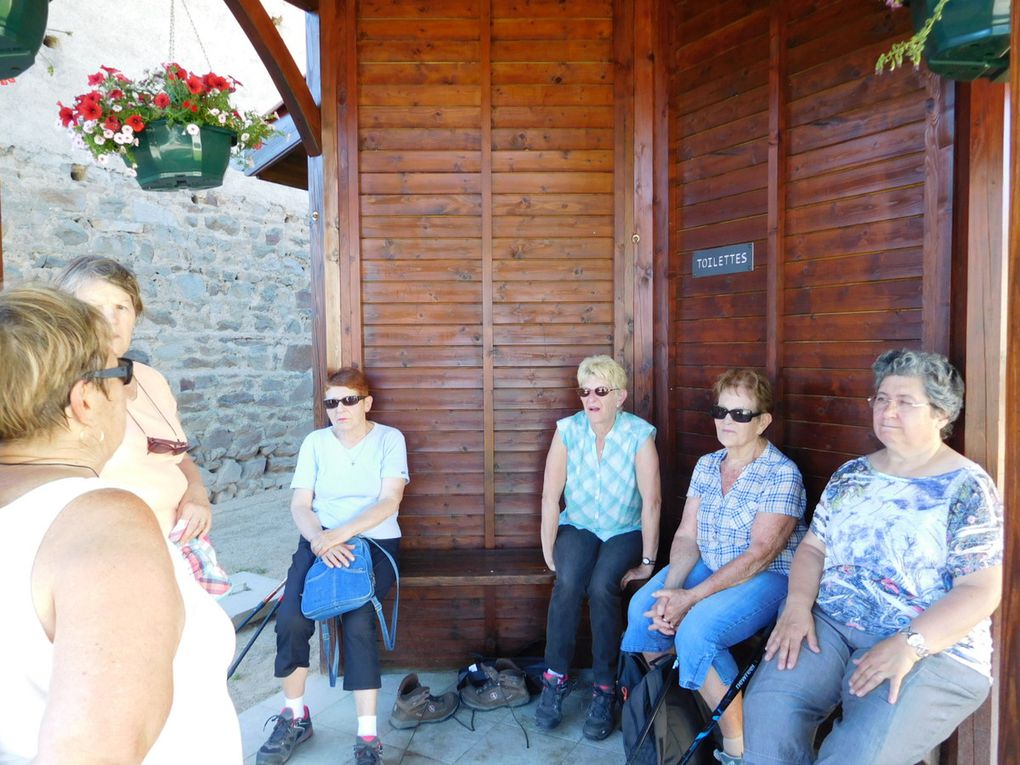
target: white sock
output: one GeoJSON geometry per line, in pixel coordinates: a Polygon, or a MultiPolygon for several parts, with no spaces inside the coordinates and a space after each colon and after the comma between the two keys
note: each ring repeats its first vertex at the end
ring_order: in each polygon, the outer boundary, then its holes
{"type": "Polygon", "coordinates": [[[303,700],[303,696],[299,696],[299,697],[292,699],[285,697],[285,708],[289,708],[293,713],[295,719],[303,718],[305,714],[305,709],[303,700]]]}
{"type": "Polygon", "coordinates": [[[742,757],[744,750],[744,741],[742,735],[738,737],[730,738],[723,737],[723,749],[726,754],[735,757],[742,757]]]}
{"type": "Polygon", "coordinates": [[[377,717],[374,715],[370,716],[357,716],[358,723],[357,736],[365,738],[373,738],[377,736],[377,717]]]}

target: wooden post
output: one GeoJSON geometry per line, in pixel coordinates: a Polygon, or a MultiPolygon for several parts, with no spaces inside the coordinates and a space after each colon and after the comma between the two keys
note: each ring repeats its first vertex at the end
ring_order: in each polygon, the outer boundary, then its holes
{"type": "MultiPolygon", "coordinates": [[[[1003,765],[1020,762],[1020,679],[1020,550],[1020,426],[1020,205],[1016,198],[1016,189],[1004,189],[1010,202],[1007,269],[1008,273],[1006,359],[1006,439],[1004,469],[1006,532],[1003,603],[1000,610],[1001,634],[999,653],[1001,657],[1000,680],[998,686],[1000,719],[1006,722],[998,728],[998,762],[1003,765]]],[[[1016,131],[1020,123],[1020,64],[1016,61],[1020,48],[1020,2],[1013,2],[1011,14],[1011,47],[1013,58],[1010,81],[1008,131],[1011,139],[1009,180],[1013,184],[1020,175],[1020,143],[1016,131]]]]}
{"type": "Polygon", "coordinates": [[[785,443],[783,407],[783,383],[782,379],[784,338],[783,334],[784,320],[783,313],[787,166],[786,162],[787,64],[786,3],[782,0],[774,0],[771,7],[769,36],[770,40],[768,89],[769,101],[767,247],[766,342],[766,357],[767,373],[773,384],[777,413],[771,437],[781,444],[785,443]]]}

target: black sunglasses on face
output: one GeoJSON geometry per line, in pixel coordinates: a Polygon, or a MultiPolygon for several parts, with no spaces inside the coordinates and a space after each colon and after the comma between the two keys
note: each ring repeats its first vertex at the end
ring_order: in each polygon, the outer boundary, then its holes
{"type": "Polygon", "coordinates": [[[727,409],[719,405],[715,405],[710,408],[710,413],[713,418],[717,420],[724,420],[729,414],[733,421],[739,423],[748,423],[754,418],[764,413],[762,412],[754,412],[749,409],[727,409]]]}
{"type": "Polygon", "coordinates": [[[352,407],[362,400],[368,397],[364,395],[351,395],[349,396],[345,396],[338,399],[324,399],[323,404],[326,409],[335,409],[341,404],[346,407],[352,407]]]}
{"type": "Polygon", "coordinates": [[[118,362],[117,366],[87,373],[83,379],[91,380],[96,379],[103,379],[120,378],[125,386],[130,384],[133,379],[133,361],[128,358],[118,358],[118,362]]]}
{"type": "Polygon", "coordinates": [[[610,388],[602,386],[593,389],[584,387],[577,388],[576,391],[580,398],[585,398],[589,396],[593,393],[600,398],[608,395],[612,391],[618,390],[618,388],[610,388]]]}

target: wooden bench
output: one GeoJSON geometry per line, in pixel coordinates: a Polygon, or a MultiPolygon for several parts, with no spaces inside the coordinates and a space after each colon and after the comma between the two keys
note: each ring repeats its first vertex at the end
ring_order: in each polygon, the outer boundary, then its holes
{"type": "MultiPolygon", "coordinates": [[[[461,550],[403,550],[400,555],[400,600],[397,647],[394,652],[380,651],[384,666],[407,667],[457,667],[465,665],[474,654],[513,656],[522,648],[544,637],[548,601],[555,575],[546,567],[541,549],[461,550]]],[[[392,593],[384,603],[384,615],[389,621],[392,605],[392,593]]],[[[325,672],[326,666],[320,631],[320,671],[325,672]]]]}

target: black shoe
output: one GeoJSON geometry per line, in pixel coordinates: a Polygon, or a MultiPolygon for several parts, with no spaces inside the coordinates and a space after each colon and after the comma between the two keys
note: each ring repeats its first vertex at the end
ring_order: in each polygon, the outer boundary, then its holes
{"type": "Polygon", "coordinates": [[[354,765],[383,765],[382,754],[382,743],[377,737],[369,741],[358,738],[354,747],[354,765]]]}
{"type": "Polygon", "coordinates": [[[561,679],[551,679],[543,675],[542,681],[543,685],[538,705],[536,711],[536,723],[538,727],[548,730],[556,728],[562,720],[562,705],[564,700],[570,692],[573,684],[565,677],[561,679]]]}
{"type": "Polygon", "coordinates": [[[584,737],[591,740],[602,740],[606,738],[612,733],[616,726],[617,699],[614,690],[604,690],[596,685],[593,689],[592,700],[587,711],[586,718],[583,728],[584,737]]]}
{"type": "Polygon", "coordinates": [[[291,708],[286,708],[278,715],[269,718],[268,722],[275,720],[275,726],[269,738],[256,754],[256,765],[283,765],[290,757],[297,745],[304,742],[313,735],[313,730],[310,715],[306,705],[304,718],[295,719],[291,708]]]}

